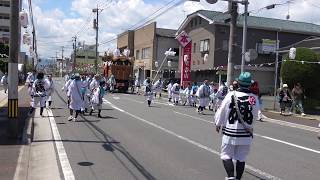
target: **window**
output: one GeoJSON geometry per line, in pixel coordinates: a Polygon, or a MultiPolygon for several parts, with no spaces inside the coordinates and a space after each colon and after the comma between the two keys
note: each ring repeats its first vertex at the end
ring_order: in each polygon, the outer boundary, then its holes
{"type": "Polygon", "coordinates": [[[179,56],[179,48],[173,48],[173,51],[176,52],[175,56],[179,56]]]}
{"type": "Polygon", "coordinates": [[[0,14],[0,19],[8,19],[9,21],[10,18],[8,14],[0,14]]]}
{"type": "Polygon", "coordinates": [[[191,29],[193,26],[193,18],[190,22],[191,29]]]}
{"type": "Polygon", "coordinates": [[[0,6],[5,7],[10,7],[10,2],[9,1],[7,2],[0,2],[0,6]]]}
{"type": "Polygon", "coordinates": [[[194,21],[195,21],[194,25],[197,26],[197,18],[195,18],[194,21]]]}
{"type": "Polygon", "coordinates": [[[150,49],[152,48],[148,47],[147,48],[143,48],[141,54],[141,59],[145,59],[150,58],[150,49]]]}
{"type": "Polygon", "coordinates": [[[200,52],[209,52],[209,39],[205,39],[207,40],[201,40],[200,43],[200,52]]]}
{"type": "Polygon", "coordinates": [[[203,24],[202,23],[202,18],[200,16],[199,21],[199,25],[203,24]]]}
{"type": "Polygon", "coordinates": [[[222,50],[224,51],[228,51],[228,47],[229,41],[227,40],[223,40],[222,43],[222,50]]]}
{"type": "Polygon", "coordinates": [[[140,59],[140,51],[138,50],[136,50],[136,59],[140,59]]]}
{"type": "Polygon", "coordinates": [[[194,43],[193,46],[193,53],[196,53],[196,43],[194,43]]]}

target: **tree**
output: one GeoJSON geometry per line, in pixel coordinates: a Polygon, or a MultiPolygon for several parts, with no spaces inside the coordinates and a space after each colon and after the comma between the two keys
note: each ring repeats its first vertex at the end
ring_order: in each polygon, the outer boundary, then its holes
{"type": "Polygon", "coordinates": [[[295,60],[301,62],[296,62],[288,60],[288,55],[283,58],[288,61],[286,61],[282,63],[281,71],[281,75],[283,82],[284,83],[288,84],[290,88],[293,88],[294,84],[298,83],[302,83],[301,84],[305,90],[305,94],[307,97],[311,97],[319,102],[320,102],[320,81],[317,80],[320,75],[320,65],[318,64],[311,64],[306,62],[317,62],[319,61],[318,57],[320,56],[313,51],[313,50],[306,48],[297,48],[296,56],[295,60]]]}

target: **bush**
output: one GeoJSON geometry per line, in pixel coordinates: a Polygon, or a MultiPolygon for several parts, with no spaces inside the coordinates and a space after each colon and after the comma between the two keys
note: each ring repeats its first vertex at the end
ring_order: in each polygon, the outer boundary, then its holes
{"type": "MultiPolygon", "coordinates": [[[[290,89],[292,89],[294,85],[295,84],[299,82],[305,90],[305,93],[308,98],[308,99],[312,97],[320,101],[320,82],[318,79],[320,75],[320,65],[318,64],[312,64],[306,63],[302,64],[301,62],[293,62],[289,60],[287,55],[284,59],[288,60],[287,61],[282,63],[281,71],[281,75],[283,82],[289,85],[290,89]]],[[[319,57],[313,50],[306,48],[297,48],[296,59],[294,60],[308,62],[319,62],[318,57],[319,57]]]]}

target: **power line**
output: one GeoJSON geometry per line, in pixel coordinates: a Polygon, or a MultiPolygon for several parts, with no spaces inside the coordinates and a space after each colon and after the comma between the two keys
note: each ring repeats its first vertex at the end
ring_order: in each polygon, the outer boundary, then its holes
{"type": "MultiPolygon", "coordinates": [[[[163,6],[158,9],[151,14],[145,18],[144,18],[133,25],[126,30],[128,30],[136,26],[141,23],[141,22],[146,20],[151,17],[154,16],[154,17],[145,22],[139,26],[133,29],[134,30],[138,29],[142,27],[149,22],[153,20],[162,15],[173,8],[177,6],[186,0],[181,0],[179,1],[175,4],[169,7],[168,6],[170,4],[176,0],[172,0],[170,1],[163,6]],[[159,14],[158,13],[155,17],[154,15],[160,11],[166,7],[168,7],[169,8],[167,8],[159,14]]],[[[117,37],[114,37],[114,38],[104,41],[103,40],[100,44],[99,42],[100,45],[107,44],[117,39],[117,37]]]]}

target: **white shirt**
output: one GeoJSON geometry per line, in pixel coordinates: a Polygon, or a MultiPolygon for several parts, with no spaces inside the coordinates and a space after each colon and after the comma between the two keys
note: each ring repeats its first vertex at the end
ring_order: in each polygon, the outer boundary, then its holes
{"type": "Polygon", "coordinates": [[[245,125],[249,128],[253,128],[253,124],[258,118],[258,114],[259,106],[258,97],[251,93],[247,93],[236,91],[234,91],[227,94],[220,107],[217,111],[215,115],[215,124],[222,127],[223,135],[222,142],[226,144],[239,145],[251,145],[252,138],[249,133],[245,130],[244,126],[239,122],[237,114],[235,108],[230,108],[230,104],[232,103],[232,97],[235,93],[238,99],[238,106],[240,106],[240,112],[244,112],[242,115],[245,125]]]}

